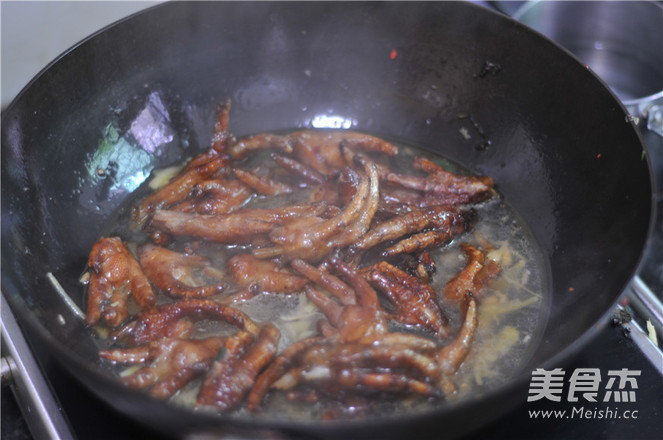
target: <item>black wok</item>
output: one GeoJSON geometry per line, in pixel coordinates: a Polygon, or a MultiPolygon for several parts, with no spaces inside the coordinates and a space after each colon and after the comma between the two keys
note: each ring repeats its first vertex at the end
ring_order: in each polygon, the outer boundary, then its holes
{"type": "Polygon", "coordinates": [[[45,69],[8,108],[2,119],[2,290],[22,322],[34,331],[73,374],[116,409],[173,434],[195,429],[279,429],[289,433],[365,435],[435,432],[456,435],[481,425],[525,398],[530,372],[535,366],[558,366],[591,340],[634,273],[649,232],[652,215],[652,186],[649,163],[639,136],[620,103],[596,76],[565,51],[518,23],[469,3],[282,3],[190,2],[165,4],[125,20],[91,37],[45,69]],[[112,376],[98,367],[96,346],[90,332],[54,290],[52,276],[82,309],[85,297],[78,281],[89,251],[110,218],[151,170],[208,148],[216,103],[232,97],[231,129],[237,136],[266,131],[334,124],[409,142],[438,152],[478,173],[492,176],[505,199],[520,213],[539,245],[550,288],[540,343],[510,382],[488,394],[417,416],[398,419],[332,423],[266,423],[203,416],[176,409],[119,386],[112,376]],[[469,140],[460,134],[461,127],[469,128],[469,140]]]}

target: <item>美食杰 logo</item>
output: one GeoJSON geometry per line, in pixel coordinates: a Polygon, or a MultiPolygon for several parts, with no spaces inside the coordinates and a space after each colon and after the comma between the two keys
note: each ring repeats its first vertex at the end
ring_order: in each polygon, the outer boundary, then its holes
{"type": "Polygon", "coordinates": [[[577,368],[567,375],[566,371],[560,368],[549,370],[537,368],[532,374],[529,386],[527,401],[532,402],[547,400],[553,402],[569,402],[575,404],[570,410],[565,408],[550,410],[530,410],[530,418],[550,419],[597,418],[622,419],[638,419],[638,411],[630,408],[620,408],[611,404],[636,402],[637,380],[641,374],[641,370],[630,370],[626,368],[619,370],[608,370],[606,375],[602,375],[599,368],[577,368]]]}

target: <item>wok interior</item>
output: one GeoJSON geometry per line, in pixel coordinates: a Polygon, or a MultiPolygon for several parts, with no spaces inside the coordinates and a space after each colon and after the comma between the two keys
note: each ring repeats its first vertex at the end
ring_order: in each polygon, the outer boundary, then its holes
{"type": "MultiPolygon", "coordinates": [[[[149,171],[208,148],[216,104],[228,96],[233,100],[229,127],[237,135],[320,125],[345,127],[403,141],[435,151],[478,173],[494,177],[497,188],[530,227],[542,251],[542,259],[549,274],[550,302],[540,344],[522,370],[525,374],[571,346],[601,320],[631,278],[647,236],[651,206],[651,183],[640,140],[617,100],[593,75],[551,43],[512,21],[467,3],[280,3],[189,2],[164,5],[134,17],[100,33],[60,59],[31,84],[2,117],[2,251],[2,289],[18,313],[50,341],[65,363],[80,369],[82,379],[97,378],[96,347],[83,324],[60,299],[45,276],[50,271],[78,305],[84,308],[83,291],[78,282],[90,248],[112,215],[149,171]]],[[[115,391],[115,406],[130,409],[129,393],[115,391]]]]}

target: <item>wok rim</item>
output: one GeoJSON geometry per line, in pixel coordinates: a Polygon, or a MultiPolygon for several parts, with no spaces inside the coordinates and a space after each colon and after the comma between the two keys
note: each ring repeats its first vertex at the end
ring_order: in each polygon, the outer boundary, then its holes
{"type": "MultiPolygon", "coordinates": [[[[5,289],[6,274],[2,274],[2,286],[0,290],[12,310],[18,317],[19,327],[27,326],[30,332],[38,336],[53,353],[59,362],[74,379],[81,381],[76,375],[76,369],[82,370],[94,380],[103,382],[107,386],[121,389],[135,399],[164,407],[170,411],[200,420],[200,428],[221,428],[222,424],[255,430],[300,431],[308,432],[331,431],[340,433],[357,429],[385,428],[385,424],[392,426],[444,417],[473,407],[482,401],[499,397],[525,387],[531,373],[518,366],[518,372],[505,382],[488,390],[480,396],[469,396],[458,402],[442,405],[421,413],[404,414],[396,418],[375,417],[355,419],[319,420],[287,420],[237,417],[232,415],[199,413],[148,396],[143,392],[122,386],[117,379],[99,367],[86,361],[72,349],[67,347],[51,334],[29,309],[18,289],[5,289]]],[[[628,293],[628,287],[637,274],[654,231],[657,212],[655,176],[649,153],[642,158],[646,162],[649,181],[649,222],[637,260],[629,270],[630,275],[615,292],[616,296],[607,309],[573,341],[540,364],[540,368],[549,368],[567,363],[584,347],[591,343],[608,324],[609,319],[616,307],[628,293]]],[[[63,58],[107,30],[136,17],[166,6],[172,2],[165,2],[151,6],[120,19],[91,34],[61,53],[41,70],[27,83],[2,112],[2,119],[6,119],[28,91],[47,72],[63,58]]],[[[482,9],[511,22],[525,32],[546,40],[579,63],[583,64],[577,57],[559,44],[516,20],[490,9],[467,2],[461,2],[482,9]]],[[[625,104],[596,73],[588,69],[593,78],[598,81],[617,104],[625,117],[629,114],[625,104]]],[[[642,134],[632,120],[628,121],[644,152],[648,152],[648,147],[644,142],[642,134]]],[[[87,390],[112,407],[122,412],[112,401],[90,386],[86,386],[87,390]]],[[[498,418],[512,409],[516,403],[512,402],[499,410],[498,418]]],[[[140,423],[155,429],[152,424],[133,418],[140,423]]],[[[472,427],[469,432],[477,430],[485,424],[472,427]]]]}

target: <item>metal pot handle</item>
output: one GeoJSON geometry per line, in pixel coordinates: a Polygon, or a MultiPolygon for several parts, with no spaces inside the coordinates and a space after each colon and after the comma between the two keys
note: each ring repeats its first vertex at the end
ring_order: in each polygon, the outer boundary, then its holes
{"type": "Polygon", "coordinates": [[[641,118],[646,120],[646,128],[650,131],[663,138],[663,91],[643,99],[623,102],[629,112],[629,119],[630,117],[637,126],[641,118]]]}

